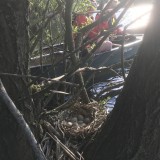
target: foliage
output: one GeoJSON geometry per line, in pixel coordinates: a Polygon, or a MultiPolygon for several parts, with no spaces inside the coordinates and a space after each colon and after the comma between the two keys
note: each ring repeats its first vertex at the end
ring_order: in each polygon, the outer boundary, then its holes
{"type": "MultiPolygon", "coordinates": [[[[48,24],[46,26],[47,21],[50,17],[55,11],[59,4],[57,2],[59,1],[53,0],[30,0],[30,15],[29,13],[30,21],[30,39],[31,45],[32,47],[33,45],[36,50],[41,48],[45,46],[50,46],[56,44],[54,43],[59,43],[63,42],[65,29],[63,16],[65,5],[65,1],[60,1],[62,6],[62,9],[59,14],[50,19],[48,24]],[[38,41],[36,45],[35,44],[36,41],[38,41]]],[[[72,19],[74,19],[74,15],[78,13],[86,13],[90,10],[94,10],[95,9],[91,3],[90,0],[75,0],[73,6],[73,15],[72,19]]],[[[75,27],[74,29],[73,27],[73,32],[76,33],[80,28],[75,27]]],[[[85,25],[87,25],[93,22],[92,21],[89,17],[88,19],[88,23],[85,25]]]]}
{"type": "Polygon", "coordinates": [[[29,13],[30,21],[30,38],[31,46],[34,44],[38,37],[38,42],[35,48],[39,48],[48,45],[52,45],[61,41],[62,41],[63,37],[64,29],[64,25],[63,21],[62,16],[58,15],[52,18],[50,18],[55,11],[58,6],[57,1],[55,0],[47,0],[49,1],[43,0],[30,0],[30,15],[29,13]]]}
{"type": "Polygon", "coordinates": [[[107,98],[100,100],[99,103],[102,107],[103,106],[109,101],[111,97],[107,97],[107,98]]]}
{"type": "Polygon", "coordinates": [[[75,1],[74,6],[73,12],[80,13],[85,13],[89,11],[87,10],[93,10],[96,8],[92,6],[94,5],[92,5],[90,0],[78,0],[80,1],[75,1]]]}

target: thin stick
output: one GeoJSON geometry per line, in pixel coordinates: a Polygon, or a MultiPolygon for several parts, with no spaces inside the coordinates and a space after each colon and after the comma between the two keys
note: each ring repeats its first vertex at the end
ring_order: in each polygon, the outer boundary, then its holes
{"type": "Polygon", "coordinates": [[[55,135],[50,135],[48,132],[47,134],[57,143],[58,142],[61,147],[68,155],[68,156],[74,160],[80,160],[73,152],[68,149],[69,148],[65,146],[55,135]]]}
{"type": "Polygon", "coordinates": [[[26,77],[24,78],[28,77],[27,78],[35,79],[39,78],[38,79],[46,81],[50,81],[52,83],[48,84],[51,85],[53,83],[57,83],[62,84],[69,85],[77,87],[80,85],[77,84],[64,81],[60,81],[60,79],[56,78],[58,79],[54,78],[54,79],[42,77],[36,76],[27,75],[23,75],[8,73],[0,73],[0,76],[8,76],[21,77],[19,78],[23,77],[21,78],[26,77]]]}

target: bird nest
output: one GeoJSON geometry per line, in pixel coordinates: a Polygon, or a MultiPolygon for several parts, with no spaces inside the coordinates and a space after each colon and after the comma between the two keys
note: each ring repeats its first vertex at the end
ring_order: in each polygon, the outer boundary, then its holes
{"type": "Polygon", "coordinates": [[[62,130],[67,134],[77,137],[85,137],[90,134],[98,130],[101,126],[106,118],[106,112],[105,108],[101,106],[96,102],[92,102],[88,104],[84,104],[77,102],[74,106],[59,113],[58,117],[60,124],[62,130]]]}

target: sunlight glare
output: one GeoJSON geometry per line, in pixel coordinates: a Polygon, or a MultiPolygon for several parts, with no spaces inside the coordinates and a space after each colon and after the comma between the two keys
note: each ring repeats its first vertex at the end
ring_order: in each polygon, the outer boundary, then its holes
{"type": "Polygon", "coordinates": [[[149,24],[150,12],[152,8],[152,5],[142,5],[140,6],[131,8],[134,10],[133,20],[144,14],[146,14],[145,16],[144,16],[131,25],[129,28],[139,28],[147,26],[148,22],[149,24]],[[149,13],[147,14],[145,13],[149,13]]]}
{"type": "Polygon", "coordinates": [[[145,16],[142,17],[131,25],[131,26],[128,27],[128,29],[134,29],[146,27],[149,22],[150,14],[151,11],[153,7],[153,5],[149,4],[147,5],[141,5],[133,7],[130,8],[126,13],[122,19],[120,23],[121,24],[124,26],[125,26],[139,17],[143,15],[145,16]],[[147,15],[144,15],[145,14],[147,15]]]}

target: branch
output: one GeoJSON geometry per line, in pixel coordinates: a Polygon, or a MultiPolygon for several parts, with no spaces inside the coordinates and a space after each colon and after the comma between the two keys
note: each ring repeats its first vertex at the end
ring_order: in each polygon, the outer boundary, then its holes
{"type": "Polygon", "coordinates": [[[37,79],[45,81],[50,81],[50,83],[47,83],[50,85],[54,83],[63,84],[72,86],[76,87],[80,86],[77,84],[64,81],[60,81],[61,78],[60,77],[52,78],[54,79],[42,77],[37,76],[25,75],[14,74],[8,73],[0,73],[0,76],[10,76],[23,78],[23,77],[27,78],[25,77],[33,79],[37,79]]]}
{"type": "Polygon", "coordinates": [[[128,0],[124,0],[124,1],[120,3],[117,7],[110,12],[103,16],[102,17],[91,24],[86,26],[87,27],[84,27],[78,31],[82,33],[83,33],[83,34],[89,31],[94,27],[105,21],[111,17],[121,8],[125,5],[128,0]]]}
{"type": "Polygon", "coordinates": [[[63,7],[59,6],[55,9],[55,12],[51,13],[53,14],[49,16],[48,19],[47,19],[39,30],[37,34],[37,36],[33,44],[30,48],[30,53],[32,53],[36,46],[43,32],[43,31],[52,19],[54,17],[60,13],[62,12],[62,8],[63,7]]]}
{"type": "Polygon", "coordinates": [[[78,158],[69,148],[65,145],[52,133],[48,134],[50,133],[47,133],[51,138],[53,140],[57,143],[59,143],[59,144],[66,154],[73,160],[81,160],[82,157],[81,155],[81,158],[78,158]]]}
{"type": "Polygon", "coordinates": [[[5,105],[6,106],[10,113],[15,119],[17,123],[20,127],[22,131],[26,137],[28,142],[34,153],[35,159],[40,160],[46,160],[46,159],[40,147],[37,143],[37,142],[28,125],[24,119],[23,116],[16,107],[15,105],[8,95],[0,79],[0,99],[5,105]]]}
{"type": "MultiPolygon", "coordinates": [[[[71,17],[73,2],[75,1],[71,0],[66,0],[65,18],[66,31],[65,36],[65,43],[67,47],[66,49],[68,49],[71,53],[72,51],[71,58],[73,65],[73,67],[77,65],[78,61],[76,54],[76,53],[74,54],[73,50],[74,52],[75,48],[73,39],[72,24],[72,17],[71,17]]],[[[84,82],[83,77],[81,73],[78,74],[78,79],[79,83],[83,89],[82,90],[81,95],[82,101],[86,102],[84,103],[89,103],[90,101],[85,87],[84,86],[84,82]]]]}

